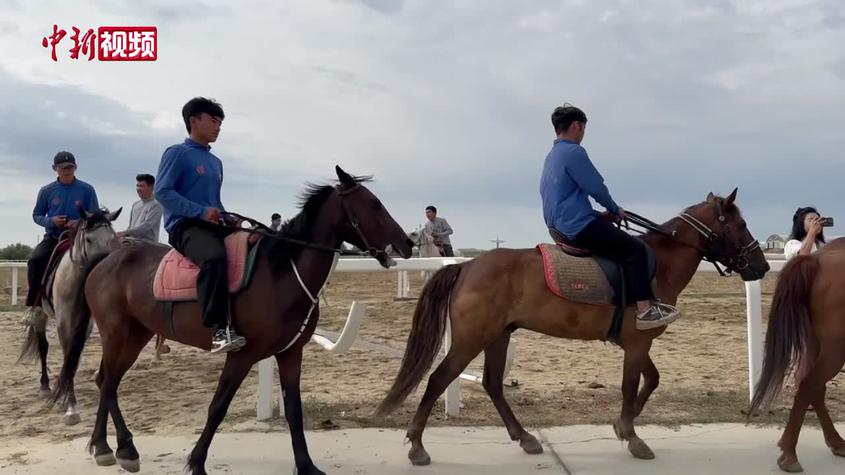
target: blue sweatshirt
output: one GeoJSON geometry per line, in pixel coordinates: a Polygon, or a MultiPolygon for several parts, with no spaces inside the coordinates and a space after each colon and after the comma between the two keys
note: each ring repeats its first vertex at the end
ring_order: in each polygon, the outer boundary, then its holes
{"type": "Polygon", "coordinates": [[[81,217],[78,207],[82,207],[86,211],[93,211],[99,208],[98,200],[94,188],[89,184],[78,179],[67,185],[63,184],[57,180],[43,187],[39,191],[36,203],[33,212],[33,221],[46,229],[46,234],[57,237],[66,229],[56,227],[51,219],[56,216],[65,216],[68,221],[77,220],[81,217]]]}
{"type": "Polygon", "coordinates": [[[545,160],[540,188],[544,217],[547,227],[555,229],[570,239],[574,239],[590,222],[597,218],[598,214],[592,207],[587,196],[590,196],[612,213],[618,213],[619,207],[611,197],[602,177],[590,160],[585,149],[578,144],[567,140],[557,139],[545,160]]]}
{"type": "Polygon", "coordinates": [[[167,232],[172,232],[175,226],[185,218],[195,218],[202,219],[207,208],[212,207],[224,210],[220,196],[223,178],[223,168],[221,160],[210,152],[210,146],[203,145],[188,138],[181,144],[177,144],[167,148],[162,156],[155,183],[155,197],[164,210],[164,225],[167,232]]]}

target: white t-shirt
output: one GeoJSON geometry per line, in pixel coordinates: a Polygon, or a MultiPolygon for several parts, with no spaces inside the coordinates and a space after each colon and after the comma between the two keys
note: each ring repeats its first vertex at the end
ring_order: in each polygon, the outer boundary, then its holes
{"type": "MultiPolygon", "coordinates": [[[[784,254],[786,261],[798,255],[803,242],[792,238],[792,240],[787,241],[784,247],[784,254]]],[[[819,243],[814,243],[811,252],[817,252],[819,243]]]]}

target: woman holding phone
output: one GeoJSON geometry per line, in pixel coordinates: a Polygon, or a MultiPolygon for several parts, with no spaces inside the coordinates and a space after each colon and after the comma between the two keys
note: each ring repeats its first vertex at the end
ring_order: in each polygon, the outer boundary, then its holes
{"type": "Polygon", "coordinates": [[[827,218],[821,217],[817,210],[812,207],[805,207],[797,209],[793,217],[793,224],[790,237],[784,247],[784,256],[788,260],[798,255],[808,255],[814,253],[825,244],[825,239],[823,231],[824,227],[832,226],[833,222],[832,218],[827,218]]]}

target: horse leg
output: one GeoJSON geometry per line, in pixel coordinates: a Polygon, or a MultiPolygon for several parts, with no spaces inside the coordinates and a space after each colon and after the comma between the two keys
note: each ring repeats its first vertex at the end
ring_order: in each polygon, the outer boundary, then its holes
{"type": "Polygon", "coordinates": [[[317,468],[309,455],[303,427],[303,418],[300,388],[300,381],[302,357],[302,347],[290,352],[276,355],[284,403],[285,417],[288,423],[293,447],[296,468],[295,473],[302,475],[325,475],[325,473],[317,468]]]}
{"type": "Polygon", "coordinates": [[[778,459],[778,466],[784,471],[792,473],[802,472],[803,468],[798,460],[796,450],[799,435],[809,404],[816,401],[823,401],[825,384],[836,375],[845,363],[845,353],[841,350],[822,347],[818,357],[806,376],[801,382],[797,391],[787,424],[778,445],[781,449],[781,454],[778,459]]]}
{"type": "Polygon", "coordinates": [[[634,418],[638,417],[641,413],[650,396],[658,386],[660,377],[659,372],[649,354],[646,354],[646,358],[642,372],[643,380],[643,385],[637,397],[634,409],[634,418]]]}
{"type": "Polygon", "coordinates": [[[136,360],[144,347],[152,336],[152,332],[133,320],[129,320],[124,330],[117,333],[103,335],[104,354],[101,363],[100,406],[95,427],[96,440],[92,435],[92,443],[96,449],[95,459],[99,465],[113,464],[115,459],[106,441],[106,428],[107,414],[111,414],[115,428],[117,443],[116,460],[125,471],[136,472],[140,470],[139,455],[133,441],[133,437],[126,424],[118,404],[117,390],[122,378],[136,360]]]}
{"type": "Polygon", "coordinates": [[[645,442],[636,435],[634,428],[635,406],[641,373],[645,367],[645,362],[650,346],[650,340],[625,349],[622,386],[623,400],[620,418],[614,424],[614,429],[618,438],[628,442],[628,450],[635,457],[641,459],[654,459],[654,454],[645,442]]]}
{"type": "Polygon", "coordinates": [[[41,369],[40,387],[39,394],[42,397],[49,397],[51,394],[47,365],[47,358],[49,347],[49,343],[46,334],[46,328],[36,329],[36,334],[38,345],[38,350],[40,359],[41,369]]]}
{"type": "Polygon", "coordinates": [[[155,361],[161,361],[161,354],[166,354],[170,353],[170,348],[165,342],[166,340],[164,336],[160,335],[156,335],[155,352],[155,361]]]}
{"type": "Polygon", "coordinates": [[[510,332],[504,332],[485,350],[484,363],[484,371],[482,384],[492,401],[504,423],[512,440],[519,441],[522,448],[527,454],[539,454],[543,452],[543,447],[534,436],[527,432],[519,422],[504,397],[503,390],[503,381],[508,347],[510,339],[510,332]]]}
{"type": "MultiPolygon", "coordinates": [[[[67,319],[69,312],[63,312],[63,308],[59,305],[56,305],[57,332],[62,349],[64,353],[68,352],[73,340],[73,329],[67,319]]],[[[66,412],[63,418],[64,425],[74,425],[80,423],[80,417],[76,409],[77,401],[75,394],[74,382],[71,379],[67,400],[66,412]]]]}
{"type": "Polygon", "coordinates": [[[254,362],[242,353],[228,353],[218,384],[217,388],[208,410],[208,417],[202,433],[189,457],[186,469],[194,475],[207,475],[204,465],[207,458],[208,450],[215,432],[224,418],[230,404],[238,389],[249,372],[254,362]]]}
{"type": "Polygon", "coordinates": [[[413,465],[429,465],[430,457],[422,443],[422,435],[428,418],[438,398],[445,390],[450,383],[455,380],[486,344],[486,342],[481,343],[465,341],[454,341],[447,355],[431,375],[425,391],[416,413],[408,429],[407,436],[412,445],[408,457],[413,465]]]}
{"type": "Polygon", "coordinates": [[[835,456],[845,457],[845,442],[836,429],[825,404],[825,399],[826,387],[822,389],[821,394],[817,399],[812,401],[823,432],[826,444],[835,456]]]}

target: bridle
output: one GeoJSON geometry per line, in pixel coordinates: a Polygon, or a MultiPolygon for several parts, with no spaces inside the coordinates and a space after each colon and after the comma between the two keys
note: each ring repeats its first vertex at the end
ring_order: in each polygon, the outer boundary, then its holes
{"type": "MultiPolygon", "coordinates": [[[[343,249],[322,245],[280,235],[262,223],[252,218],[232,212],[224,212],[222,214],[231,216],[240,220],[247,221],[258,229],[236,228],[237,230],[259,235],[273,239],[328,253],[345,253],[343,249]]],[[[355,232],[360,239],[364,246],[364,250],[372,257],[377,259],[381,256],[389,257],[391,245],[384,249],[378,249],[372,246],[360,228],[358,217],[352,211],[346,199],[349,195],[361,189],[361,184],[355,184],[354,186],[346,188],[341,185],[334,186],[341,199],[341,201],[348,224],[355,232]]]]}
{"type": "Polygon", "coordinates": [[[85,241],[86,233],[94,231],[102,227],[111,227],[111,223],[107,221],[105,222],[98,222],[94,224],[89,228],[83,217],[77,224],[77,229],[74,237],[74,241],[68,251],[70,261],[80,267],[85,266],[89,259],[89,255],[87,245],[85,241]],[[77,261],[74,257],[74,249],[76,246],[77,241],[81,241],[81,260],[77,261]]]}
{"type": "Polygon", "coordinates": [[[687,213],[682,213],[678,216],[681,220],[689,225],[706,239],[707,243],[706,249],[703,249],[704,259],[714,264],[718,272],[723,276],[727,276],[717,264],[722,263],[728,272],[740,272],[748,268],[750,264],[748,257],[750,253],[760,248],[759,242],[754,239],[740,248],[736,253],[721,252],[726,245],[726,239],[730,225],[724,224],[726,220],[725,215],[720,213],[717,219],[722,225],[722,230],[721,234],[717,234],[709,227],[693,216],[687,213]]]}
{"type": "Polygon", "coordinates": [[[391,246],[389,245],[384,249],[378,249],[372,246],[360,228],[358,219],[349,207],[348,201],[345,198],[349,195],[357,191],[361,188],[361,184],[356,184],[352,187],[347,189],[341,189],[340,187],[336,187],[338,194],[343,198],[342,203],[347,217],[351,226],[355,231],[363,244],[366,252],[372,257],[378,259],[380,256],[389,257],[391,246]]]}
{"type": "Polygon", "coordinates": [[[726,250],[726,240],[730,225],[725,224],[726,218],[719,208],[716,221],[723,224],[719,234],[698,219],[686,212],[681,213],[677,217],[692,228],[705,239],[705,247],[683,241],[676,236],[677,230],[669,232],[664,230],[662,226],[657,224],[650,220],[634,213],[625,211],[629,221],[646,229],[665,236],[681,244],[695,249],[701,253],[703,260],[713,263],[720,276],[727,276],[734,272],[740,272],[750,267],[749,254],[759,248],[759,242],[753,239],[733,254],[726,250]],[[720,268],[719,264],[725,265],[725,269],[720,268]]]}

